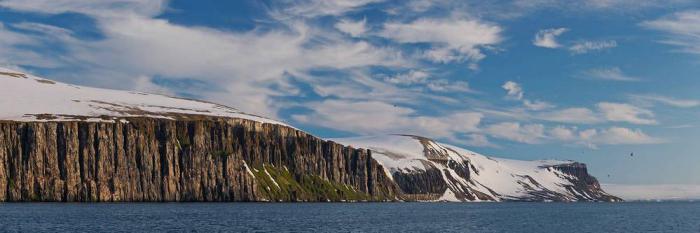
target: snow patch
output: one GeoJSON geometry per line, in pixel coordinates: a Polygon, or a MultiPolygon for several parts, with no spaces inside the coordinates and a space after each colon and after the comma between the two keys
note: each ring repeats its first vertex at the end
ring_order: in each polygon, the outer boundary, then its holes
{"type": "Polygon", "coordinates": [[[254,178],[255,178],[255,176],[252,171],[247,164],[248,163],[244,160],[242,160],[244,168],[248,174],[254,178]]]}
{"type": "Polygon", "coordinates": [[[270,179],[273,183],[278,189],[282,189],[281,188],[279,185],[271,175],[268,171],[264,165],[263,164],[263,169],[265,173],[270,179]]]}

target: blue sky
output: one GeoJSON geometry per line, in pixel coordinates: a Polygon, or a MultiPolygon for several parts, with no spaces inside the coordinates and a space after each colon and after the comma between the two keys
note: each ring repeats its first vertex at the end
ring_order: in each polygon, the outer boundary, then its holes
{"type": "Polygon", "coordinates": [[[394,133],[420,134],[486,154],[518,159],[571,159],[588,163],[591,171],[604,183],[653,185],[664,184],[700,185],[700,93],[700,3],[690,0],[494,1],[429,0],[419,1],[365,0],[244,1],[118,0],[90,1],[55,0],[0,0],[0,65],[26,71],[65,82],[101,87],[152,92],[210,100],[285,121],[325,138],[394,133]]]}

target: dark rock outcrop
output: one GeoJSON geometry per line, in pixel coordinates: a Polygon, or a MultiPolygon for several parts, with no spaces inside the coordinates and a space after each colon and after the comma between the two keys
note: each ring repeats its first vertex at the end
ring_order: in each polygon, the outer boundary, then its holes
{"type": "Polygon", "coordinates": [[[552,168],[560,171],[572,177],[566,177],[573,185],[566,187],[569,191],[576,194],[580,200],[600,201],[611,202],[617,202],[624,201],[620,198],[607,193],[601,188],[597,179],[589,174],[587,170],[586,164],[577,162],[571,162],[573,163],[554,166],[552,168]]]}
{"type": "Polygon", "coordinates": [[[443,178],[440,170],[427,164],[429,167],[425,170],[418,170],[407,172],[393,172],[393,179],[405,195],[402,199],[411,200],[429,200],[439,198],[447,189],[447,184],[443,178]]]}
{"type": "Polygon", "coordinates": [[[348,147],[329,141],[325,141],[290,127],[241,119],[207,117],[185,120],[144,118],[126,118],[113,123],[77,121],[59,122],[0,122],[0,201],[79,201],[100,202],[123,201],[336,201],[347,200],[393,200],[400,196],[398,187],[384,174],[383,169],[371,156],[371,151],[348,147]]]}

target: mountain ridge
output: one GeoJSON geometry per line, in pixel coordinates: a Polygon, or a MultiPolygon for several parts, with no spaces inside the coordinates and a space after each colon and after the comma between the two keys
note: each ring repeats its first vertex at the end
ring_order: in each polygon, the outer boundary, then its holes
{"type": "Polygon", "coordinates": [[[355,147],[367,148],[373,151],[373,157],[384,166],[386,175],[394,178],[405,193],[417,194],[434,197],[439,196],[438,200],[453,201],[609,201],[620,201],[622,200],[603,191],[595,178],[589,175],[585,164],[574,161],[542,160],[528,161],[505,159],[486,156],[458,147],[437,142],[428,138],[412,135],[388,135],[355,138],[331,139],[337,142],[355,147]],[[400,180],[427,180],[421,189],[416,189],[400,180]]]}
{"type": "Polygon", "coordinates": [[[280,121],[245,113],[234,108],[212,103],[144,93],[84,87],[62,83],[7,69],[0,69],[0,108],[0,180],[0,200],[9,201],[323,201],[363,200],[370,201],[615,201],[622,200],[604,192],[595,178],[589,175],[584,164],[571,161],[522,161],[491,158],[461,148],[439,143],[426,137],[403,135],[374,137],[372,141],[385,143],[378,145],[355,139],[321,139],[280,121]]]}

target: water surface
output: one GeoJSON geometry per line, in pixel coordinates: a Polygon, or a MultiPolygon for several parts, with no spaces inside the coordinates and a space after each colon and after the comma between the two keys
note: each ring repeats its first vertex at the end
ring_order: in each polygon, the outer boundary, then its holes
{"type": "Polygon", "coordinates": [[[10,203],[0,204],[0,232],[55,232],[59,231],[118,232],[164,231],[169,232],[214,232],[218,231],[237,232],[450,232],[700,232],[700,203],[682,202],[660,203],[421,203],[130,203],[108,204],[32,203],[10,203]]]}

